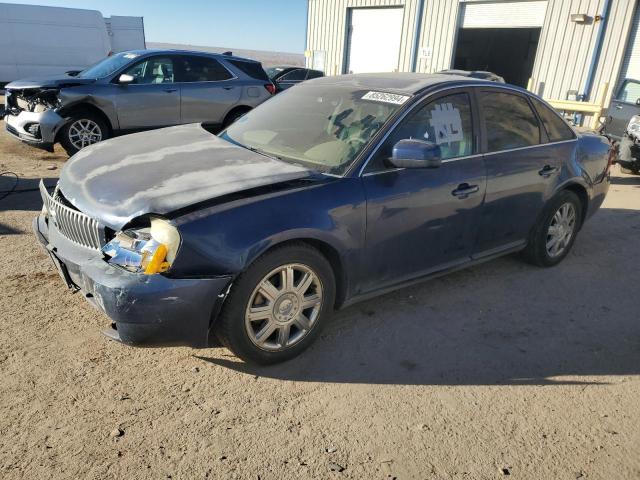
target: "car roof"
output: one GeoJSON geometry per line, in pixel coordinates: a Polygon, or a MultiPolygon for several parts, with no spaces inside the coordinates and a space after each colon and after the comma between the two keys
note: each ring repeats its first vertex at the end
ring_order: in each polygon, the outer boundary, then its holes
{"type": "Polygon", "coordinates": [[[225,59],[229,60],[230,59],[243,61],[256,63],[260,63],[259,61],[233,55],[228,55],[221,53],[213,52],[197,51],[174,49],[147,49],[143,50],[132,50],[120,53],[130,53],[142,56],[142,55],[157,54],[165,54],[169,55],[173,54],[207,56],[225,59]]]}
{"type": "Polygon", "coordinates": [[[450,84],[485,84],[494,87],[502,85],[491,81],[463,76],[447,74],[431,74],[390,72],[386,73],[349,74],[345,75],[320,77],[316,79],[308,80],[305,83],[316,85],[338,85],[364,89],[382,90],[412,95],[434,86],[447,83],[450,84]]]}

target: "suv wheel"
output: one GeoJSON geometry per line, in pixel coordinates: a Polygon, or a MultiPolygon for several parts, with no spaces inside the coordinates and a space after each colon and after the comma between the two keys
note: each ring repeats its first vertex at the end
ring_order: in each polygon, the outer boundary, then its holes
{"type": "Polygon", "coordinates": [[[60,143],[69,155],[73,155],[83,148],[109,138],[109,130],[103,119],[93,113],[87,112],[83,113],[81,112],[73,115],[62,129],[60,143]]]}
{"type": "Polygon", "coordinates": [[[530,263],[545,267],[553,266],[561,262],[567,255],[571,249],[581,225],[582,213],[582,205],[577,195],[570,191],[563,191],[549,202],[531,235],[530,240],[524,252],[525,257],[530,263]]]}
{"type": "Polygon", "coordinates": [[[215,331],[222,344],[243,360],[259,364],[271,364],[287,360],[296,356],[308,347],[315,339],[333,308],[335,297],[335,282],[331,266],[321,253],[314,248],[303,244],[294,244],[275,249],[256,260],[234,283],[216,325],[215,331]]]}

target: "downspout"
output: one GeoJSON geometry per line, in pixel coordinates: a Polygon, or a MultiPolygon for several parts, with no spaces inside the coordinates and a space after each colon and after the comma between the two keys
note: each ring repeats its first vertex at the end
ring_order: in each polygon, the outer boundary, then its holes
{"type": "Polygon", "coordinates": [[[600,57],[611,6],[611,0],[605,0],[600,22],[601,22],[597,36],[593,54],[589,68],[585,85],[583,92],[580,96],[580,100],[587,101],[589,97],[595,78],[598,62],[600,57]]]}
{"type": "Polygon", "coordinates": [[[422,22],[425,3],[425,0],[418,0],[418,10],[415,23],[414,30],[414,39],[411,54],[411,71],[415,73],[417,69],[418,57],[418,53],[420,42],[421,36],[422,22]]]}

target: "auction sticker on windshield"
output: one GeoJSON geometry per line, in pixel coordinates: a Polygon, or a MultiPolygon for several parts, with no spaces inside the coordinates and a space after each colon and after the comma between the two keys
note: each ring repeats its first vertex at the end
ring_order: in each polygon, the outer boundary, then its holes
{"type": "Polygon", "coordinates": [[[372,91],[370,91],[361,98],[364,100],[368,100],[394,104],[401,105],[405,103],[410,97],[409,96],[389,93],[372,91]]]}

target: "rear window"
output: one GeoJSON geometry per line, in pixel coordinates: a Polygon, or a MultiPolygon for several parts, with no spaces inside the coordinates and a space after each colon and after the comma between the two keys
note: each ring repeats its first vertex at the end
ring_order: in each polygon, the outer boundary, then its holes
{"type": "Polygon", "coordinates": [[[249,62],[238,60],[233,60],[229,59],[228,62],[234,66],[247,75],[255,79],[269,81],[269,78],[262,67],[261,63],[255,62],[249,62]]]}
{"type": "Polygon", "coordinates": [[[307,79],[319,78],[324,76],[323,72],[315,70],[309,70],[307,77],[307,79]]]}
{"type": "Polygon", "coordinates": [[[195,82],[223,81],[233,78],[233,75],[221,64],[216,59],[199,56],[182,56],[177,59],[178,69],[178,81],[190,83],[195,82]]]}
{"type": "Polygon", "coordinates": [[[279,81],[301,81],[306,79],[306,70],[302,69],[296,69],[287,73],[280,78],[279,81]]]}
{"type": "Polygon", "coordinates": [[[537,118],[526,99],[518,95],[508,93],[484,91],[479,98],[484,117],[486,128],[488,151],[498,151],[535,145],[540,144],[540,130],[537,118]]]}
{"type": "Polygon", "coordinates": [[[532,97],[532,102],[537,110],[542,122],[551,142],[554,142],[574,139],[575,137],[574,133],[564,120],[542,102],[532,97]]]}

